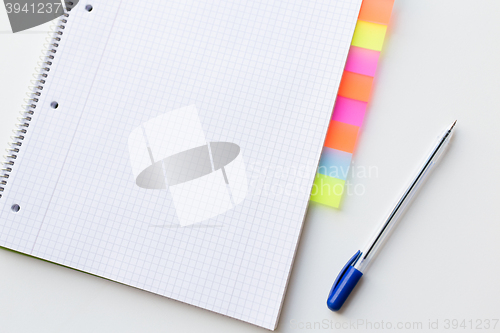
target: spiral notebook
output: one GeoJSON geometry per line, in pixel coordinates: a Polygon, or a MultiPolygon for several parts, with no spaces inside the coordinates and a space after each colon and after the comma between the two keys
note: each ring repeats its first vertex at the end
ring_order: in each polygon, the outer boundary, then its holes
{"type": "Polygon", "coordinates": [[[0,174],[0,246],[132,286],[271,329],[276,327],[304,218],[311,189],[362,0],[254,2],[150,1],[146,5],[132,0],[113,1],[98,0],[79,4],[60,18],[16,136],[0,174]]]}

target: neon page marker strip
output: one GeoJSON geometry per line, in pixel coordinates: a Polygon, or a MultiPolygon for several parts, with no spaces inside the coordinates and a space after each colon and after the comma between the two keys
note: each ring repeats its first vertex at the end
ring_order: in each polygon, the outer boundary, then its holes
{"type": "Polygon", "coordinates": [[[348,56],[345,68],[346,71],[360,74],[365,75],[374,78],[379,58],[380,52],[355,46],[351,46],[348,56]]]}
{"type": "Polygon", "coordinates": [[[364,119],[380,54],[393,8],[394,0],[363,0],[339,89],[336,101],[311,195],[311,200],[319,203],[338,208],[340,204],[359,131],[364,119]]]}

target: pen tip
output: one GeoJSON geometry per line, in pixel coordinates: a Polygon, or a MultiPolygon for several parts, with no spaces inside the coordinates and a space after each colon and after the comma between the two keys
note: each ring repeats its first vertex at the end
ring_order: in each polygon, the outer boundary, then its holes
{"type": "Polygon", "coordinates": [[[455,120],[455,121],[452,125],[450,129],[450,131],[454,128],[456,123],[457,123],[457,120],[455,120]]]}

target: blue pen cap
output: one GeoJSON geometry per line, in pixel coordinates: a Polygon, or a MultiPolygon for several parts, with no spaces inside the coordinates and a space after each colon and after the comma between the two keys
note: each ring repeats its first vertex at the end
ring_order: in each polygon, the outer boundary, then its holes
{"type": "Polygon", "coordinates": [[[346,264],[341,271],[337,277],[333,285],[327,300],[327,305],[329,309],[333,311],[337,311],[341,308],[351,292],[354,288],[360,279],[362,277],[363,273],[353,267],[353,266],[359,258],[362,252],[358,251],[346,264]]]}

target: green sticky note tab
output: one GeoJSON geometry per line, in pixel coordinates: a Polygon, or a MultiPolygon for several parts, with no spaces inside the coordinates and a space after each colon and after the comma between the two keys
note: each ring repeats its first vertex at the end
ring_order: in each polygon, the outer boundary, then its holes
{"type": "Polygon", "coordinates": [[[358,20],[354,33],[351,45],[381,52],[387,29],[387,26],[379,24],[358,20]]]}
{"type": "Polygon", "coordinates": [[[337,208],[339,207],[342,196],[344,192],[345,180],[343,180],[328,176],[317,173],[316,176],[311,193],[310,200],[316,202],[332,207],[337,208]]]}

